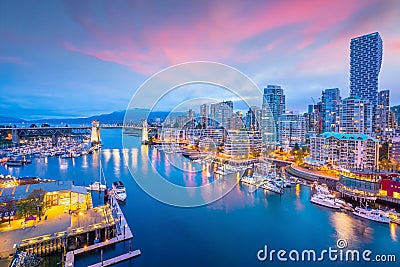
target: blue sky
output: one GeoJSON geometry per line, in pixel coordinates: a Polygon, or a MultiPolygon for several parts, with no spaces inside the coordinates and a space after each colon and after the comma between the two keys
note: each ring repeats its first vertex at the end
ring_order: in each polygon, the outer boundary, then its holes
{"type": "MultiPolygon", "coordinates": [[[[125,109],[136,89],[154,73],[172,65],[195,60],[205,60],[223,63],[238,69],[247,75],[261,88],[269,84],[277,84],[283,87],[287,96],[287,109],[305,111],[308,104],[312,103],[311,96],[317,99],[324,88],[340,87],[342,96],[347,96],[349,91],[349,48],[350,38],[377,31],[381,34],[384,45],[383,63],[379,81],[379,89],[391,89],[391,105],[400,104],[399,76],[400,58],[400,1],[216,1],[7,1],[0,1],[0,115],[27,118],[74,117],[85,116],[125,109]]],[[[188,87],[180,91],[182,100],[194,94],[200,96],[202,88],[188,87]]],[[[165,107],[169,105],[166,97],[165,107]]]]}

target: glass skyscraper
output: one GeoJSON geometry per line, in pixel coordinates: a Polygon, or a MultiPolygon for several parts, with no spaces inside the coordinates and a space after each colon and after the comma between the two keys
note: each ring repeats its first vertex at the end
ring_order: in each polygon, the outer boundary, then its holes
{"type": "Polygon", "coordinates": [[[340,92],[338,88],[330,88],[332,89],[327,89],[322,92],[322,103],[321,101],[322,109],[322,115],[321,113],[322,121],[322,132],[332,132],[337,130],[336,127],[336,123],[338,115],[338,110],[340,102],[340,92]]]}
{"type": "MultiPolygon", "coordinates": [[[[285,97],[283,89],[281,86],[275,85],[268,85],[264,89],[263,100],[263,104],[262,109],[264,114],[269,113],[273,116],[270,119],[269,116],[263,116],[262,121],[262,128],[266,129],[269,127],[268,133],[269,131],[270,133],[273,126],[273,134],[276,142],[278,140],[277,129],[277,125],[279,118],[285,111],[285,97]],[[264,121],[274,119],[274,125],[269,125],[268,127],[264,121]],[[265,124],[263,126],[263,119],[265,124]],[[265,108],[268,107],[268,111],[267,108],[265,108]]],[[[270,124],[272,122],[267,123],[270,124]]]]}
{"type": "Polygon", "coordinates": [[[372,109],[372,127],[374,131],[376,127],[375,120],[378,98],[378,78],[381,66],[383,48],[382,40],[378,32],[369,34],[351,39],[350,46],[350,96],[357,96],[364,100],[368,100],[370,102],[372,109]]]}

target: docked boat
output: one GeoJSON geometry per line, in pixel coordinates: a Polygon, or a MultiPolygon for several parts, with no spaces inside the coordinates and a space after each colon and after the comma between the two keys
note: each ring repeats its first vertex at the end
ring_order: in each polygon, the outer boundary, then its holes
{"type": "Polygon", "coordinates": [[[311,197],[310,202],[315,204],[330,208],[339,210],[338,209],[342,208],[342,205],[339,200],[338,202],[332,195],[327,195],[318,193],[316,194],[315,194],[311,197]]]}
{"type": "Polygon", "coordinates": [[[328,186],[325,184],[320,184],[322,185],[317,184],[315,187],[316,191],[320,194],[330,195],[332,193],[329,190],[328,186]]]}
{"type": "Polygon", "coordinates": [[[87,187],[86,186],[87,190],[93,191],[97,191],[102,192],[106,190],[107,188],[106,183],[106,179],[103,171],[101,162],[101,158],[100,157],[99,168],[99,180],[92,183],[87,187]],[[102,180],[104,180],[104,184],[102,184],[102,180]]]}
{"type": "Polygon", "coordinates": [[[251,185],[255,185],[257,181],[255,181],[257,180],[251,177],[242,177],[240,180],[241,182],[247,184],[251,185]]]}
{"type": "Polygon", "coordinates": [[[93,191],[99,191],[101,192],[106,190],[107,186],[103,184],[99,183],[101,182],[95,181],[97,182],[94,182],[87,187],[88,190],[93,191]]]}
{"type": "Polygon", "coordinates": [[[112,183],[112,192],[115,198],[119,201],[123,202],[125,201],[127,196],[126,191],[126,189],[124,185],[121,181],[116,181],[112,183]]]}
{"type": "Polygon", "coordinates": [[[371,209],[359,207],[356,207],[354,212],[352,213],[355,215],[359,217],[360,217],[374,221],[384,223],[390,223],[391,219],[390,217],[384,214],[384,212],[378,209],[371,209]]]}
{"type": "Polygon", "coordinates": [[[275,193],[282,194],[283,190],[281,187],[277,186],[274,182],[270,181],[266,182],[265,182],[260,185],[260,187],[264,189],[275,193]]]}

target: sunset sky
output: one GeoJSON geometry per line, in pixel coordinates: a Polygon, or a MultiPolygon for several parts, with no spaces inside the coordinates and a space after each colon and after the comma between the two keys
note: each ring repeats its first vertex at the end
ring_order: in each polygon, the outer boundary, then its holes
{"type": "MultiPolygon", "coordinates": [[[[303,112],[311,102],[311,96],[317,100],[324,88],[340,87],[342,97],[349,95],[349,44],[351,38],[373,32],[378,31],[383,39],[383,63],[379,80],[379,89],[391,89],[391,105],[400,104],[400,1],[214,1],[16,1],[0,1],[0,115],[26,118],[86,116],[125,109],[136,89],[153,74],[171,65],[195,60],[220,62],[236,68],[250,77],[261,89],[268,84],[278,84],[284,88],[287,101],[287,109],[303,112]]],[[[198,88],[186,88],[189,96],[193,90],[202,90],[198,88]]]]}

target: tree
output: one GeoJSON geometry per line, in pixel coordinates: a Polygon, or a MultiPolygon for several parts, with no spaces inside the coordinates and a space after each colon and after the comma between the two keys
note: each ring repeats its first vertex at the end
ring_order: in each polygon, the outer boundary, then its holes
{"type": "Polygon", "coordinates": [[[384,142],[379,149],[379,160],[388,159],[388,149],[389,145],[388,142],[384,142]]]}
{"type": "Polygon", "coordinates": [[[300,148],[298,144],[299,143],[295,143],[293,150],[294,151],[298,151],[300,148]]]}
{"type": "Polygon", "coordinates": [[[39,221],[41,218],[42,208],[43,206],[44,196],[46,192],[41,188],[40,189],[36,189],[31,192],[28,197],[27,200],[33,204],[35,210],[30,214],[34,214],[39,216],[39,221]]]}
{"type": "Polygon", "coordinates": [[[15,198],[7,196],[5,197],[3,197],[2,202],[6,204],[0,207],[0,212],[4,213],[8,213],[8,223],[10,226],[11,218],[11,212],[15,211],[16,207],[16,203],[15,198]]]}

